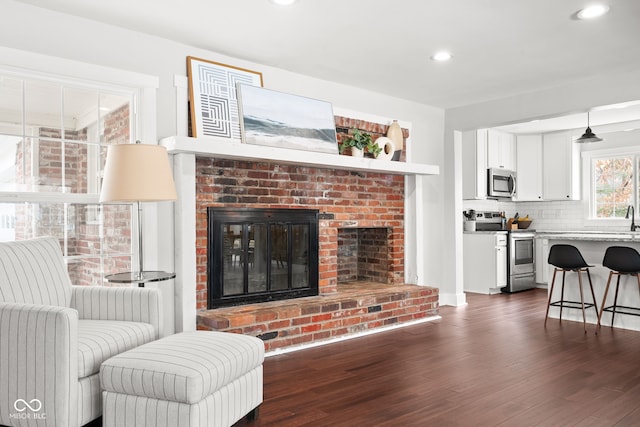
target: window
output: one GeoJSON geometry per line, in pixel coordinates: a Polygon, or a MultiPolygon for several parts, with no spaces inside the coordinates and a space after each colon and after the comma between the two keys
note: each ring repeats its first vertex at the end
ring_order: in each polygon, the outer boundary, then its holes
{"type": "Polygon", "coordinates": [[[627,207],[633,203],[634,187],[633,181],[634,173],[634,157],[630,156],[620,157],[598,158],[593,160],[594,176],[595,200],[595,208],[596,218],[622,218],[625,216],[627,207]]]}
{"type": "Polygon", "coordinates": [[[625,219],[628,205],[636,205],[638,198],[638,167],[640,160],[640,153],[617,150],[603,150],[585,153],[587,161],[583,164],[589,167],[589,184],[590,218],[597,219],[625,219]]]}
{"type": "Polygon", "coordinates": [[[73,284],[80,285],[102,285],[103,275],[130,270],[134,251],[132,247],[132,213],[130,205],[102,205],[98,203],[101,173],[108,144],[132,143],[135,139],[135,89],[96,85],[76,79],[65,80],[55,76],[38,75],[0,69],[0,241],[20,240],[42,236],[54,236],[59,239],[73,284]]]}

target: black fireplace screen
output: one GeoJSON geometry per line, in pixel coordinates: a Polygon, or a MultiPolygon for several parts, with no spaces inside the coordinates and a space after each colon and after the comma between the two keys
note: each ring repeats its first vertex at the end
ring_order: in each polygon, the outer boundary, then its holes
{"type": "Polygon", "coordinates": [[[302,209],[245,209],[208,207],[208,308],[318,295],[318,211],[302,209]]]}

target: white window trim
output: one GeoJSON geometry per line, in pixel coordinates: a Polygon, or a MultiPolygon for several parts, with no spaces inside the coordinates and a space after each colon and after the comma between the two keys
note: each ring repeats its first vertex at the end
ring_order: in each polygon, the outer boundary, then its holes
{"type": "MultiPolygon", "coordinates": [[[[581,154],[582,158],[582,171],[583,175],[582,184],[583,199],[587,202],[583,204],[584,208],[584,224],[588,226],[627,226],[630,220],[623,218],[609,218],[605,219],[601,218],[596,218],[593,216],[594,208],[593,202],[595,198],[595,189],[593,185],[593,172],[592,163],[594,159],[599,158],[607,157],[640,156],[640,147],[636,148],[630,147],[620,147],[607,149],[583,151],[581,154]]],[[[634,186],[638,178],[634,176],[634,186]]],[[[640,191],[640,189],[635,189],[634,194],[636,196],[635,192],[640,191]]],[[[638,168],[634,163],[634,170],[638,168]]]]}

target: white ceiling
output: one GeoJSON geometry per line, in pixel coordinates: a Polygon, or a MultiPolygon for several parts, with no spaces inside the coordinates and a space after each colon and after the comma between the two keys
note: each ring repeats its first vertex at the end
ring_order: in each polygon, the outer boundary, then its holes
{"type": "Polygon", "coordinates": [[[300,0],[292,7],[275,6],[265,0],[112,0],[105,2],[78,0],[18,0],[23,2],[151,34],[239,58],[443,108],[451,108],[559,86],[590,77],[640,69],[640,0],[601,0],[612,8],[606,16],[594,21],[573,20],[574,14],[592,0],[300,0]],[[449,49],[455,57],[449,63],[436,63],[428,58],[440,49],[449,49]]]}
{"type": "Polygon", "coordinates": [[[599,134],[640,129],[640,101],[628,102],[597,107],[591,110],[588,116],[586,112],[572,114],[560,117],[555,117],[527,122],[506,125],[497,128],[510,133],[519,134],[544,133],[565,130],[578,129],[581,133],[586,129],[588,122],[594,132],[599,134]]]}

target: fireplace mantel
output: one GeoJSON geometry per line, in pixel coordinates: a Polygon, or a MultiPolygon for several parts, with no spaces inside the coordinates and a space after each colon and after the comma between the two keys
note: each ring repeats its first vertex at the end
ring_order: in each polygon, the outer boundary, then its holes
{"type": "Polygon", "coordinates": [[[160,140],[160,145],[165,146],[170,154],[188,153],[200,157],[211,157],[235,160],[256,161],[270,161],[301,166],[318,167],[322,168],[404,175],[439,175],[439,166],[426,164],[378,160],[370,158],[358,158],[340,155],[245,144],[241,143],[239,140],[213,137],[197,138],[182,136],[172,136],[160,140]]]}

